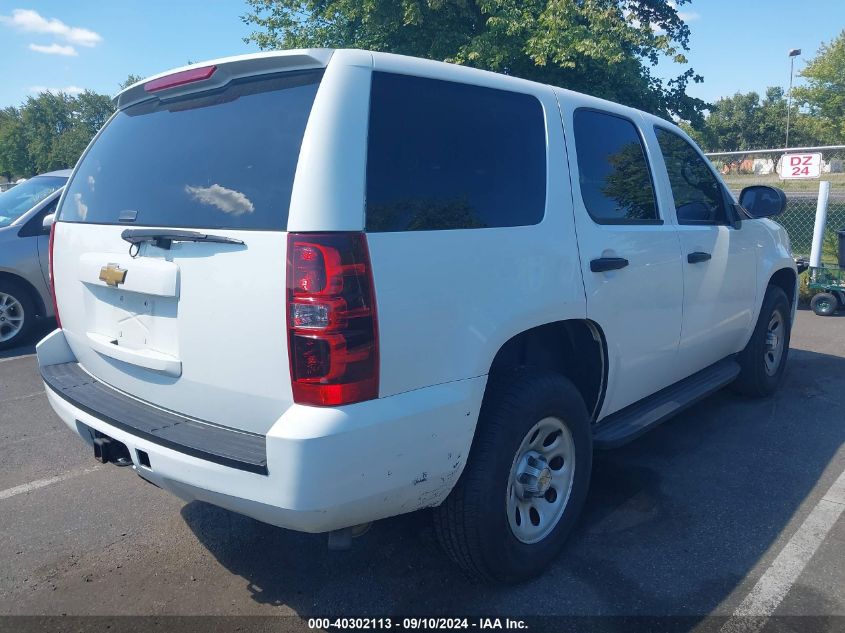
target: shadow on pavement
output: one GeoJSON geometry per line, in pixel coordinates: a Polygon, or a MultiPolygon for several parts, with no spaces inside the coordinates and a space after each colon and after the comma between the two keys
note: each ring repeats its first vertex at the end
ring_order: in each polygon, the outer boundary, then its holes
{"type": "Polygon", "coordinates": [[[424,512],[379,522],[346,553],[328,552],[325,535],[304,535],[272,527],[200,502],[183,507],[183,518],[208,550],[230,571],[246,579],[255,602],[289,606],[302,616],[317,615],[459,614],[472,615],[703,615],[712,613],[739,584],[777,538],[811,491],[845,438],[845,422],[831,411],[841,410],[845,388],[845,358],[792,349],[789,373],[779,393],[770,399],[750,400],[722,391],[625,448],[597,454],[590,495],[582,519],[559,558],[542,578],[514,587],[474,585],[463,578],[438,549],[424,512]]]}
{"type": "Polygon", "coordinates": [[[35,353],[35,345],[56,328],[56,319],[46,319],[43,321],[39,321],[24,343],[19,347],[13,347],[12,349],[0,350],[0,359],[7,358],[15,358],[35,353]]]}
{"type": "Polygon", "coordinates": [[[48,319],[43,321],[39,321],[30,334],[21,346],[6,350],[0,350],[0,359],[14,358],[35,353],[35,345],[56,327],[56,323],[54,319],[48,319]]]}

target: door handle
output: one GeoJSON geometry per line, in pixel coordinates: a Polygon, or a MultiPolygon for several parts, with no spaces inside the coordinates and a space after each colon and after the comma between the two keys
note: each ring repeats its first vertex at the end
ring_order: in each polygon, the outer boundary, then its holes
{"type": "Polygon", "coordinates": [[[711,259],[711,254],[704,252],[693,252],[688,254],[687,259],[688,263],[692,264],[696,263],[700,263],[711,259]]]}
{"type": "Polygon", "coordinates": [[[593,272],[606,272],[623,268],[629,265],[629,261],[625,258],[611,257],[603,257],[601,258],[590,260],[590,270],[593,272]]]}

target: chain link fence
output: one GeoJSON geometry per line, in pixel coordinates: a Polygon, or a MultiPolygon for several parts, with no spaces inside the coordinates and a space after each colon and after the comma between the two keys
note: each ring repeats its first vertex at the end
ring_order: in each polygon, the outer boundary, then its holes
{"type": "Polygon", "coordinates": [[[830,188],[823,260],[832,263],[836,262],[837,231],[845,229],[845,145],[839,146],[809,147],[733,152],[711,153],[707,155],[722,175],[732,192],[737,196],[743,187],[755,184],[767,184],[781,188],[787,195],[788,203],[786,211],[776,219],[785,227],[789,235],[795,257],[809,257],[811,248],[820,180],[830,181],[830,188]],[[820,153],[822,157],[820,179],[781,179],[781,162],[784,153],[820,153]]]}

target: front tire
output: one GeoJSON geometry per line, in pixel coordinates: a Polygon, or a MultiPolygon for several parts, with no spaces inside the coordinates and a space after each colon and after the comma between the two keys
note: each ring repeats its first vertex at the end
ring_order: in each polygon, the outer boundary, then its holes
{"type": "Polygon", "coordinates": [[[29,292],[18,282],[8,281],[0,281],[0,350],[9,349],[20,345],[27,340],[35,321],[35,304],[29,292]]]}
{"type": "Polygon", "coordinates": [[[586,407],[579,393],[569,380],[555,373],[520,368],[492,381],[488,386],[467,466],[449,497],[434,513],[435,531],[446,553],[469,575],[475,579],[516,582],[538,575],[554,560],[576,522],[588,491],[592,459],[592,435],[586,407]]]}
{"type": "Polygon", "coordinates": [[[768,286],[755,329],[749,342],[738,358],[741,369],[740,374],[732,386],[733,390],[739,393],[754,397],[768,396],[776,390],[782,379],[787,361],[791,332],[791,308],[785,292],[780,287],[768,286]]]}

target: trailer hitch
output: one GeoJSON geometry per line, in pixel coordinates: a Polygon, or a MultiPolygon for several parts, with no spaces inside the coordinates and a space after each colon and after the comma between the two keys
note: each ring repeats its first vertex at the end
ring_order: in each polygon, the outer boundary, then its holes
{"type": "Polygon", "coordinates": [[[113,439],[99,432],[95,431],[93,440],[94,448],[94,457],[103,464],[112,463],[118,466],[128,466],[132,464],[131,457],[128,448],[124,444],[113,439]]]}

